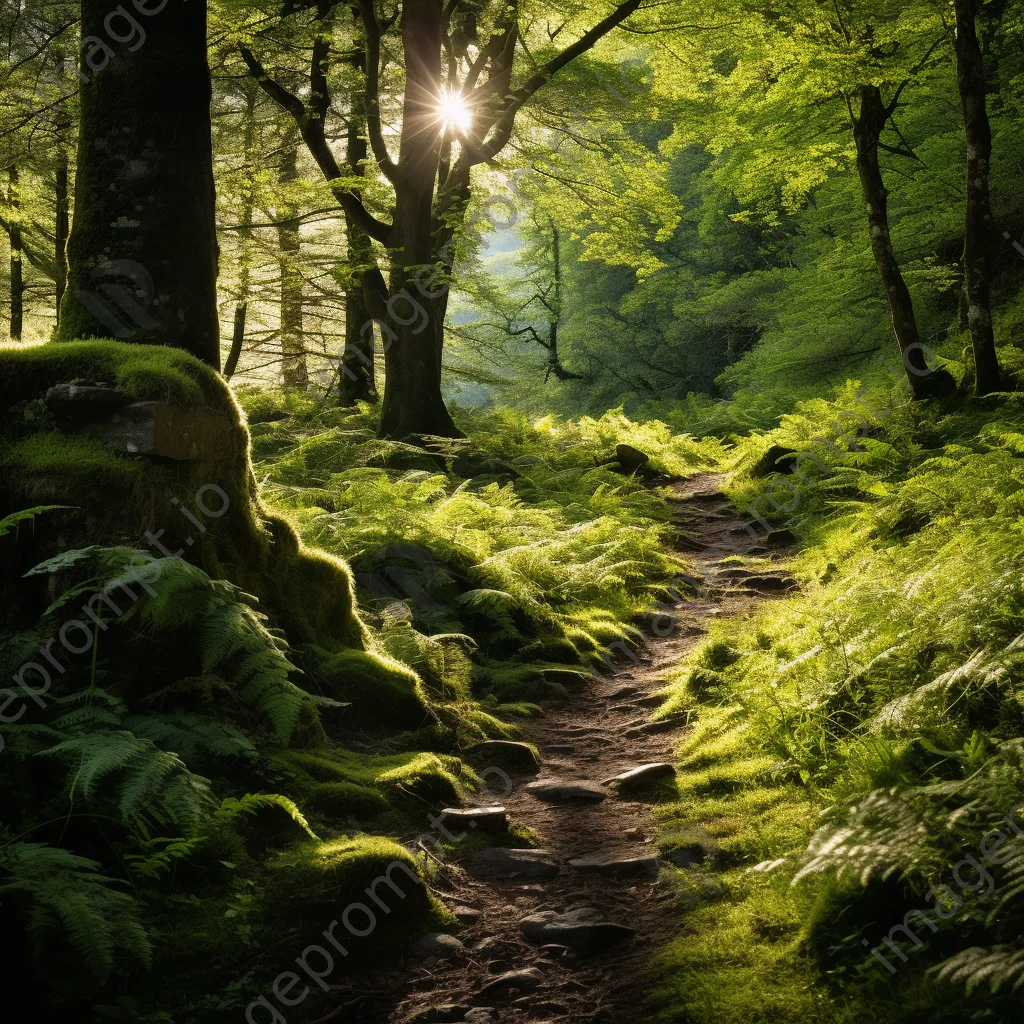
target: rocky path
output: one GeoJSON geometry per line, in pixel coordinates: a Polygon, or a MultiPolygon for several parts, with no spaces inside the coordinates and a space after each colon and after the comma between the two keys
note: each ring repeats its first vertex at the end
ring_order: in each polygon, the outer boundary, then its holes
{"type": "MultiPolygon", "coordinates": [[[[384,1024],[426,1024],[449,1021],[545,1024],[637,1024],[644,1020],[644,970],[652,954],[682,929],[685,914],[672,873],[701,871],[700,866],[659,860],[651,814],[651,800],[671,796],[673,752],[686,725],[685,714],[669,721],[650,722],[665,671],[677,664],[700,640],[712,617],[739,614],[793,584],[770,551],[755,548],[749,566],[722,559],[721,534],[736,517],[721,493],[722,478],[707,474],[678,484],[674,506],[683,550],[706,584],[701,597],[676,607],[674,629],[659,628],[637,656],[579,686],[524,727],[524,738],[540,749],[540,769],[512,773],[513,791],[501,804],[509,821],[530,828],[537,838],[534,850],[509,849],[509,836],[496,836],[492,847],[482,838],[495,823],[482,818],[475,823],[473,851],[442,868],[436,890],[464,925],[454,936],[427,939],[401,968],[339,988],[335,994],[344,1008],[319,1019],[384,1024]],[[609,781],[640,768],[640,773],[609,781]]],[[[501,814],[490,812],[501,829],[501,814]]],[[[463,820],[452,831],[470,826],[463,820]]]]}

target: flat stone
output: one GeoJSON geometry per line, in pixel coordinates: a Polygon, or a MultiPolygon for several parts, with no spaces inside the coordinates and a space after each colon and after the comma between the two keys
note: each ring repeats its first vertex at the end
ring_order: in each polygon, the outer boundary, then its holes
{"type": "Polygon", "coordinates": [[[477,763],[487,762],[499,765],[510,765],[527,770],[534,770],[539,767],[540,761],[534,748],[525,743],[507,740],[488,740],[473,744],[465,753],[477,763]]]}
{"type": "Polygon", "coordinates": [[[653,721],[638,721],[629,726],[622,734],[624,738],[635,738],[640,736],[670,731],[686,724],[687,716],[683,714],[677,714],[653,721]]]}
{"type": "Polygon", "coordinates": [[[463,1019],[468,1024],[488,1024],[495,1020],[495,1009],[488,1007],[479,1007],[468,1011],[463,1019]]]}
{"type": "Polygon", "coordinates": [[[475,999],[485,998],[513,991],[532,991],[538,988],[543,981],[543,974],[538,968],[526,968],[507,972],[496,977],[484,985],[476,994],[475,999]]]}
{"type": "Polygon", "coordinates": [[[540,799],[556,802],[599,802],[607,798],[608,794],[607,790],[592,782],[568,780],[542,780],[528,784],[525,788],[530,794],[540,799]]]}
{"type": "Polygon", "coordinates": [[[587,953],[623,940],[636,934],[635,929],[607,920],[599,909],[583,907],[561,914],[551,911],[547,911],[528,916],[520,921],[520,930],[527,941],[543,945],[554,944],[567,946],[578,952],[587,953]]]}
{"type": "Polygon", "coordinates": [[[655,762],[638,766],[603,781],[603,785],[616,789],[621,794],[632,792],[645,787],[661,779],[674,777],[675,769],[671,764],[663,762],[655,762]]]}
{"type": "Polygon", "coordinates": [[[402,1024],[452,1024],[466,1020],[470,1008],[468,1004],[450,1003],[444,1003],[421,1008],[404,1018],[402,1024]]]}
{"type": "Polygon", "coordinates": [[[659,862],[657,856],[649,855],[645,856],[613,858],[587,857],[569,860],[569,865],[577,870],[611,876],[650,875],[657,875],[659,870],[659,862]]]}
{"type": "Polygon", "coordinates": [[[424,958],[439,956],[445,958],[457,956],[464,951],[464,945],[457,937],[444,933],[433,933],[424,936],[415,942],[411,948],[411,952],[414,956],[424,958]]]}
{"type": "Polygon", "coordinates": [[[480,910],[466,906],[456,906],[452,911],[453,916],[459,921],[464,924],[474,924],[481,918],[482,914],[480,910]]]}
{"type": "Polygon", "coordinates": [[[132,397],[128,392],[113,386],[60,383],[50,388],[45,394],[44,403],[49,411],[56,415],[72,419],[86,419],[97,416],[107,416],[113,411],[132,402],[132,397]]]}
{"type": "Polygon", "coordinates": [[[503,832],[507,830],[507,818],[506,809],[500,805],[496,807],[459,808],[447,808],[441,811],[441,824],[450,830],[458,828],[494,832],[503,832]]]}
{"type": "Polygon", "coordinates": [[[541,881],[548,880],[556,876],[560,870],[558,862],[545,850],[527,849],[490,848],[477,851],[469,858],[468,867],[470,874],[477,878],[485,879],[516,878],[541,881]]]}
{"type": "Polygon", "coordinates": [[[107,419],[87,424],[88,435],[111,445],[117,450],[134,454],[159,456],[178,461],[229,459],[235,452],[235,432],[228,415],[201,408],[187,408],[159,402],[147,401],[123,406],[107,419]]]}

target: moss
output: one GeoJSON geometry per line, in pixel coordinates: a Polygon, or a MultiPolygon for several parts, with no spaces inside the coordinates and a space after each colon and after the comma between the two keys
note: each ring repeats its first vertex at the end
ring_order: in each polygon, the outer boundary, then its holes
{"type": "Polygon", "coordinates": [[[376,653],[354,650],[341,650],[332,653],[318,647],[311,647],[306,653],[304,663],[317,690],[326,696],[352,704],[344,713],[346,723],[362,728],[394,732],[421,727],[430,717],[421,681],[415,672],[398,662],[376,653]]]}
{"type": "MultiPolygon", "coordinates": [[[[374,836],[359,836],[323,842],[302,844],[280,855],[269,863],[263,898],[264,925],[277,940],[282,927],[301,927],[304,934],[314,935],[340,918],[347,907],[357,903],[369,909],[375,923],[373,936],[351,938],[345,945],[380,945],[382,940],[410,937],[414,933],[409,922],[435,913],[437,909],[426,888],[417,862],[407,849],[388,839],[374,836]],[[376,882],[389,872],[392,883],[376,882]]],[[[366,929],[370,919],[358,907],[351,916],[355,929],[366,929]]],[[[345,939],[344,929],[338,929],[338,939],[345,939]]]]}

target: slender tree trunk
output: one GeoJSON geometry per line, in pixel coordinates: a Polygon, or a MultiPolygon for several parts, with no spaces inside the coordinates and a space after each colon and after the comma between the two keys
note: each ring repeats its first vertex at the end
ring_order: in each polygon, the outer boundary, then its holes
{"type": "Polygon", "coordinates": [[[389,327],[394,335],[385,346],[386,387],[380,428],[383,436],[402,437],[413,435],[460,436],[441,394],[440,342],[448,293],[431,297],[435,289],[422,283],[438,261],[438,239],[434,234],[433,203],[442,143],[442,130],[437,107],[441,91],[442,0],[404,0],[402,16],[403,47],[406,60],[406,80],[403,126],[398,166],[390,280],[389,327]]]}
{"type": "Polygon", "coordinates": [[[9,232],[10,252],[10,338],[14,341],[22,340],[24,296],[22,236],[20,221],[20,188],[19,173],[16,166],[10,165],[9,170],[8,204],[10,211],[10,228],[9,232]]]}
{"type": "Polygon", "coordinates": [[[68,273],[67,250],[70,223],[69,218],[69,167],[68,152],[62,143],[58,151],[55,173],[55,198],[56,204],[54,253],[55,273],[55,301],[59,328],[60,309],[66,289],[68,273]]]}
{"type": "Polygon", "coordinates": [[[251,283],[252,255],[252,220],[255,203],[254,168],[255,146],[255,114],[258,85],[247,79],[243,84],[246,102],[243,150],[245,161],[241,226],[239,238],[239,281],[234,314],[231,347],[222,372],[229,380],[236,370],[244,349],[248,302],[251,283]]]}
{"type": "MultiPolygon", "coordinates": [[[[109,0],[82,0],[81,113],[75,194],[75,215],[68,248],[69,275],[56,337],[64,341],[84,337],[112,337],[185,349],[218,369],[220,365],[219,325],[216,295],[217,255],[210,113],[211,81],[207,57],[206,0],[137,5],[131,11],[145,38],[136,33],[117,44],[104,25],[115,18],[109,0]]],[[[127,21],[116,20],[115,31],[121,35],[128,31],[127,21]]]]}
{"type": "Polygon", "coordinates": [[[286,388],[304,390],[308,387],[307,363],[304,348],[303,321],[303,281],[300,264],[301,249],[300,226],[296,217],[298,210],[288,192],[297,180],[298,132],[290,124],[281,158],[279,173],[279,183],[285,194],[284,201],[278,207],[279,221],[277,227],[280,274],[280,336],[283,359],[282,380],[286,388]]]}
{"type": "Polygon", "coordinates": [[[867,213],[871,248],[889,307],[894,331],[911,387],[916,397],[924,397],[930,393],[929,379],[936,376],[929,371],[922,349],[910,294],[902,274],[892,246],[887,209],[887,193],[879,163],[879,140],[887,115],[878,86],[870,85],[859,88],[860,112],[852,118],[857,157],[856,162],[867,213]]]}
{"type": "Polygon", "coordinates": [[[965,233],[964,269],[968,303],[968,317],[975,362],[975,394],[983,395],[1000,389],[1000,371],[994,343],[990,297],[990,250],[992,223],[989,182],[992,142],[986,107],[985,86],[981,51],[976,30],[974,0],[955,0],[957,77],[962,104],[967,151],[967,199],[965,233]]]}
{"type": "MultiPolygon", "coordinates": [[[[372,250],[372,241],[351,216],[346,216],[346,232],[350,272],[345,297],[346,328],[339,387],[339,398],[342,406],[351,407],[360,401],[376,402],[378,398],[375,379],[373,315],[366,291],[380,286],[381,279],[372,250]]],[[[366,173],[364,163],[368,155],[365,112],[360,109],[361,97],[355,97],[347,131],[346,164],[351,174],[362,176],[366,173]]],[[[359,72],[365,72],[366,50],[362,39],[358,39],[348,58],[349,64],[359,72]]]]}

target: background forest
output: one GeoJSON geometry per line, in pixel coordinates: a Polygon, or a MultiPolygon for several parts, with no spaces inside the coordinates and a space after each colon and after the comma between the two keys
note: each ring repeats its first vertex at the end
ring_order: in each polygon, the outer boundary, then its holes
{"type": "MultiPolygon", "coordinates": [[[[10,977],[26,979],[13,1020],[277,1021],[257,1000],[310,934],[396,860],[418,881],[415,892],[338,973],[395,964],[416,937],[456,927],[439,893],[447,869],[414,848],[425,813],[467,802],[497,741],[520,740],[546,709],[646,647],[651,605],[706,599],[710,564],[677,512],[676,482],[715,473],[736,513],[761,540],[713,571],[772,572],[766,537],[785,545],[790,590],[715,622],[660,678],[654,721],[681,722],[674,781],[654,794],[655,845],[670,874],[680,925],[643,969],[642,994],[649,1019],[703,1023],[1017,1020],[1024,981],[1022,618],[1024,404],[1024,5],[1007,0],[727,0],[335,2],[14,0],[0,14],[0,331],[0,546],[3,550],[0,718],[0,954],[10,977]],[[72,648],[69,620],[90,637],[72,648]]],[[[334,996],[316,991],[294,1020],[328,1020],[334,996]]],[[[513,821],[503,845],[536,846],[544,838],[513,821]]]]}

